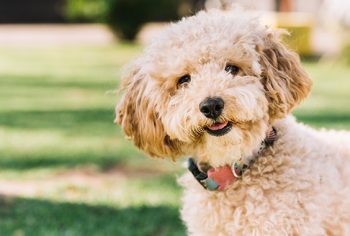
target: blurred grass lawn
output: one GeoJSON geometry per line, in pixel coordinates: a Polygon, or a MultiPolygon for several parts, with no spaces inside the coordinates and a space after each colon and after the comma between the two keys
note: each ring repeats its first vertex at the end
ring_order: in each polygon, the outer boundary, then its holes
{"type": "MultiPolygon", "coordinates": [[[[180,189],[176,184],[175,178],[181,171],[180,164],[147,159],[124,138],[119,128],[113,124],[113,112],[117,97],[114,91],[117,85],[121,66],[140,51],[140,46],[124,44],[105,47],[34,47],[10,48],[0,47],[0,221],[0,235],[85,235],[185,235],[185,230],[179,218],[180,189]]],[[[295,113],[300,120],[313,126],[341,129],[350,129],[350,69],[339,64],[315,63],[305,63],[305,67],[312,77],[315,83],[312,95],[295,113]]]]}

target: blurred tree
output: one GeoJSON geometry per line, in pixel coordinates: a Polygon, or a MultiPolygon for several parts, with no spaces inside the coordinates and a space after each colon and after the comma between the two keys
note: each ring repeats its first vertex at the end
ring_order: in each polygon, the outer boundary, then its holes
{"type": "Polygon", "coordinates": [[[85,22],[106,22],[119,37],[128,40],[133,40],[144,23],[149,22],[171,21],[176,20],[184,16],[193,14],[199,10],[203,9],[206,0],[67,0],[66,11],[66,17],[72,21],[85,22]]]}
{"type": "Polygon", "coordinates": [[[153,22],[174,20],[179,18],[178,11],[181,1],[179,0],[107,0],[106,21],[117,34],[118,36],[127,40],[133,40],[143,23],[152,21],[153,22]]]}
{"type": "Polygon", "coordinates": [[[67,0],[66,5],[65,14],[68,19],[75,22],[103,22],[105,18],[107,4],[107,0],[67,0]]]}

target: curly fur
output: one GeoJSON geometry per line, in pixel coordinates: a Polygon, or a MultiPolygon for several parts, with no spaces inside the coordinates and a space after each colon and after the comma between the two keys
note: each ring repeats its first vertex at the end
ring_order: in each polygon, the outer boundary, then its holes
{"type": "Polygon", "coordinates": [[[272,124],[277,130],[278,138],[274,146],[264,151],[239,181],[235,182],[223,191],[211,192],[203,189],[191,175],[185,175],[180,181],[184,188],[182,217],[187,226],[189,235],[350,235],[350,193],[349,189],[350,175],[350,134],[345,132],[317,131],[298,123],[287,114],[310,93],[312,82],[301,66],[298,56],[284,46],[279,37],[283,31],[271,29],[260,25],[258,21],[246,13],[235,11],[227,12],[212,10],[186,18],[175,24],[170,25],[163,34],[147,47],[142,55],[129,65],[124,74],[122,86],[124,93],[116,109],[116,120],[122,127],[126,135],[134,141],[135,145],[153,157],[169,157],[175,160],[182,156],[192,155],[200,162],[204,162],[216,167],[232,163],[240,158],[249,158],[264,138],[266,132],[272,124]],[[208,97],[219,96],[224,100],[225,106],[222,115],[215,121],[207,118],[199,111],[199,103],[208,97]],[[233,123],[233,128],[228,134],[219,137],[211,136],[205,131],[205,127],[219,121],[229,121],[233,123]],[[241,69],[236,76],[223,70],[227,64],[237,65],[241,69]],[[191,81],[184,85],[178,85],[179,78],[186,74],[191,75],[191,81]]]}

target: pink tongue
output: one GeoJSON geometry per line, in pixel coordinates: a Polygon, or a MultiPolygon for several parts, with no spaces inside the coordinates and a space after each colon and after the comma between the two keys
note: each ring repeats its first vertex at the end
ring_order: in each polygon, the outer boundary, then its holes
{"type": "Polygon", "coordinates": [[[228,121],[226,121],[222,123],[216,123],[212,125],[208,126],[208,129],[213,130],[219,130],[224,128],[228,123],[228,121]]]}

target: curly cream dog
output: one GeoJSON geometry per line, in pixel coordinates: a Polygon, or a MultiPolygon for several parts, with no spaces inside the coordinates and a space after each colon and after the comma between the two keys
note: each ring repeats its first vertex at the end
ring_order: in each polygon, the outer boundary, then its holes
{"type": "Polygon", "coordinates": [[[279,39],[280,31],[261,26],[258,21],[242,12],[227,12],[212,10],[189,17],[169,26],[161,36],[147,47],[142,55],[128,66],[122,85],[125,92],[116,110],[116,120],[137,146],[151,156],[176,159],[182,156],[192,156],[202,172],[213,176],[214,192],[204,188],[190,172],[179,180],[184,188],[182,216],[190,235],[206,236],[233,235],[350,235],[350,134],[345,132],[317,131],[296,122],[294,118],[287,114],[309,94],[312,83],[303,69],[297,55],[286,48],[279,39]],[[273,145],[261,148],[261,144],[273,127],[275,134],[273,145]],[[239,161],[246,164],[244,173],[240,176],[230,167],[239,161]]]}

